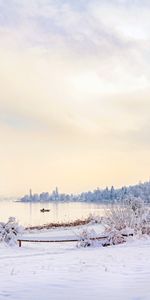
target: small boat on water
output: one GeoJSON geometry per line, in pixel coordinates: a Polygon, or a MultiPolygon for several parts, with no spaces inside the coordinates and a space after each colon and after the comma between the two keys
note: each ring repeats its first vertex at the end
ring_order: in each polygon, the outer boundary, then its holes
{"type": "Polygon", "coordinates": [[[44,212],[50,212],[50,209],[45,209],[43,208],[39,211],[44,212]]]}

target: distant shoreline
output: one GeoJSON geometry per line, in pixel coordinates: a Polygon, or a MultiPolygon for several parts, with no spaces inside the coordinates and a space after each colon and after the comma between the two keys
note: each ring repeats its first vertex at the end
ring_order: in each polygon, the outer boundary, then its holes
{"type": "Polygon", "coordinates": [[[79,194],[68,194],[60,193],[57,188],[53,191],[51,193],[47,192],[43,192],[39,194],[35,193],[36,194],[33,194],[31,188],[28,195],[26,195],[19,199],[20,202],[53,202],[93,202],[110,203],[119,200],[123,200],[129,197],[131,197],[142,198],[146,203],[150,203],[150,181],[142,183],[141,183],[131,186],[127,186],[129,187],[124,186],[116,189],[113,185],[111,188],[105,187],[107,188],[103,189],[98,188],[92,191],[83,192],[79,194]]]}

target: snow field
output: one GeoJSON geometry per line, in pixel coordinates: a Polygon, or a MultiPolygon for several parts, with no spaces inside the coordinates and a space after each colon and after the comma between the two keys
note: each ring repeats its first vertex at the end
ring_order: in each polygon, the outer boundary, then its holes
{"type": "MultiPolygon", "coordinates": [[[[1,276],[0,289],[0,300],[8,299],[15,300],[29,300],[33,299],[40,300],[81,300],[110,300],[150,300],[150,239],[143,238],[137,241],[129,240],[126,244],[108,247],[84,248],[77,248],[75,243],[52,244],[46,243],[23,243],[22,247],[10,247],[0,244],[0,272],[1,276]]],[[[72,229],[58,229],[39,233],[38,232],[28,234],[32,239],[35,235],[41,237],[48,236],[60,236],[66,234],[66,236],[72,235],[72,229]]]]}

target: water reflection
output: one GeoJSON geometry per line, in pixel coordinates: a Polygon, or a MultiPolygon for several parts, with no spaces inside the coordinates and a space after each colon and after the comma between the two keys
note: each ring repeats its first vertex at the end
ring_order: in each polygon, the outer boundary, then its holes
{"type": "Polygon", "coordinates": [[[85,218],[89,216],[89,214],[93,214],[101,216],[104,215],[105,206],[101,204],[91,203],[70,202],[68,203],[26,203],[16,202],[13,200],[0,200],[0,221],[6,221],[11,216],[15,216],[20,223],[25,226],[34,225],[40,225],[52,222],[66,222],[75,220],[81,218],[79,219],[85,218]],[[50,212],[44,212],[46,213],[39,212],[43,207],[50,210],[50,212]]]}

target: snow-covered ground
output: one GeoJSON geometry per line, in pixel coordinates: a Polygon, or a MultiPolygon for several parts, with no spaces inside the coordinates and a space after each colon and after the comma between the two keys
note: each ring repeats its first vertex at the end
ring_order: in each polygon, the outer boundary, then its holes
{"type": "MultiPolygon", "coordinates": [[[[8,247],[1,243],[0,247],[0,300],[8,299],[17,300],[34,300],[76,300],[74,299],[83,300],[105,300],[109,299],[114,300],[150,300],[150,239],[145,239],[147,238],[136,241],[131,240],[127,243],[119,246],[87,248],[77,248],[75,243],[58,243],[54,244],[44,243],[23,243],[22,247],[8,247]]],[[[34,237],[45,237],[72,236],[77,229],[56,229],[39,233],[31,233],[27,236],[34,237]]]]}

